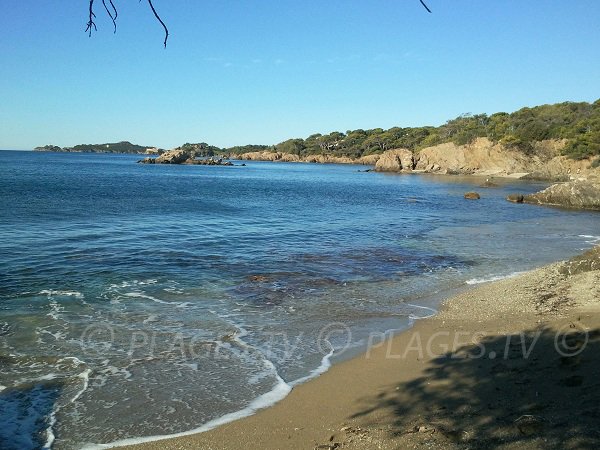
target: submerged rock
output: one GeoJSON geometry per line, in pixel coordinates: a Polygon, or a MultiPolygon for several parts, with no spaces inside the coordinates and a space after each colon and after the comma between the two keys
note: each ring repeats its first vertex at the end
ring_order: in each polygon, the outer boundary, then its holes
{"type": "Polygon", "coordinates": [[[509,194],[506,198],[508,201],[516,203],[523,203],[524,199],[524,198],[523,194],[509,194]]]}
{"type": "Polygon", "coordinates": [[[486,188],[493,188],[498,187],[500,186],[489,179],[485,179],[487,180],[479,187],[486,188]]]}
{"type": "Polygon", "coordinates": [[[476,192],[468,192],[464,194],[464,198],[467,199],[474,200],[478,200],[481,198],[479,194],[476,192]]]}
{"type": "Polygon", "coordinates": [[[560,183],[554,184],[539,192],[532,194],[524,195],[522,200],[526,203],[565,207],[570,208],[600,210],[600,183],[588,181],[573,181],[571,182],[560,183]]]}

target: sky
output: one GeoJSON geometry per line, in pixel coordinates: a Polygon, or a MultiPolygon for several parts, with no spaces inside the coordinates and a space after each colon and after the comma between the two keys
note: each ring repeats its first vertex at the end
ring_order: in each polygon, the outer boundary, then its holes
{"type": "Polygon", "coordinates": [[[163,31],[144,0],[113,0],[119,12],[116,35],[100,1],[95,6],[97,28],[90,38],[84,31],[88,13],[88,0],[1,0],[0,35],[0,149],[28,149],[47,144],[70,146],[83,143],[128,142],[171,149],[186,142],[204,142],[221,147],[249,144],[274,144],[290,138],[355,129],[437,125],[464,113],[512,112],[526,106],[567,101],[594,101],[600,97],[600,0],[425,0],[433,14],[429,14],[417,0],[152,0],[171,33],[166,50],[163,46],[163,31]]]}

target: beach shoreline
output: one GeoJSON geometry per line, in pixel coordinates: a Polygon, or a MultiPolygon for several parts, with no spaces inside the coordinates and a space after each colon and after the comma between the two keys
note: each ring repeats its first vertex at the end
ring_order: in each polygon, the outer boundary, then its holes
{"type": "Polygon", "coordinates": [[[431,448],[491,447],[512,448],[588,447],[600,443],[600,436],[593,425],[600,415],[600,389],[594,382],[593,373],[598,373],[598,365],[590,356],[600,343],[600,246],[566,262],[554,263],[514,277],[478,285],[444,301],[437,315],[416,322],[413,327],[396,335],[374,335],[365,354],[337,364],[317,378],[297,386],[281,401],[248,417],[227,423],[206,432],[123,447],[131,449],[213,449],[256,448],[264,449],[403,448],[426,444],[431,448]]]}

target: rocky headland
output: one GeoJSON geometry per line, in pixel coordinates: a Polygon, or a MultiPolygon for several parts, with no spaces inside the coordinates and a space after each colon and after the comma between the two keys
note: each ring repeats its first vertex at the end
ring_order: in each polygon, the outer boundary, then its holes
{"type": "Polygon", "coordinates": [[[400,148],[387,150],[380,154],[373,154],[357,158],[343,157],[327,155],[314,155],[300,156],[288,153],[263,151],[229,155],[229,157],[242,160],[289,162],[326,163],[374,165],[375,171],[384,172],[470,175],[498,177],[523,178],[554,181],[564,181],[580,179],[600,180],[600,167],[594,167],[594,162],[591,158],[575,160],[561,154],[567,140],[550,140],[535,142],[530,152],[526,153],[498,143],[494,143],[487,138],[477,138],[471,144],[457,145],[453,143],[446,143],[428,147],[418,151],[400,148]]]}
{"type": "Polygon", "coordinates": [[[600,182],[578,180],[574,181],[554,184],[543,190],[533,194],[521,195],[523,194],[512,194],[507,197],[507,200],[517,203],[525,203],[569,208],[595,210],[600,211],[600,182]]]}

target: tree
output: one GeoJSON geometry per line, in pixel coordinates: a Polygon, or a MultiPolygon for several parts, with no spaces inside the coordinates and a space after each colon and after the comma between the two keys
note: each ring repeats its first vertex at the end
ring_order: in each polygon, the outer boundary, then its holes
{"type": "MultiPolygon", "coordinates": [[[[101,0],[107,14],[113,23],[114,31],[116,34],[118,12],[113,0],[101,0]]],[[[89,13],[87,26],[85,31],[88,32],[91,38],[92,31],[97,31],[97,27],[95,22],[96,16],[94,12],[94,4],[95,0],[89,0],[89,13]]],[[[162,26],[165,32],[164,47],[166,48],[169,32],[167,27],[157,12],[151,0],[146,0],[153,14],[162,26]]]]}
{"type": "MultiPolygon", "coordinates": [[[[114,32],[116,32],[117,26],[116,22],[118,16],[118,12],[113,0],[101,0],[107,14],[110,18],[113,24],[114,32]]],[[[89,0],[89,14],[86,30],[91,38],[92,31],[97,31],[97,27],[95,22],[96,16],[94,12],[94,4],[95,0],[89,0]]],[[[146,0],[153,14],[162,26],[165,32],[164,47],[166,48],[169,32],[167,27],[157,12],[151,0],[146,0]]],[[[424,0],[419,0],[423,7],[430,13],[432,12],[425,3],[424,0]]]]}

